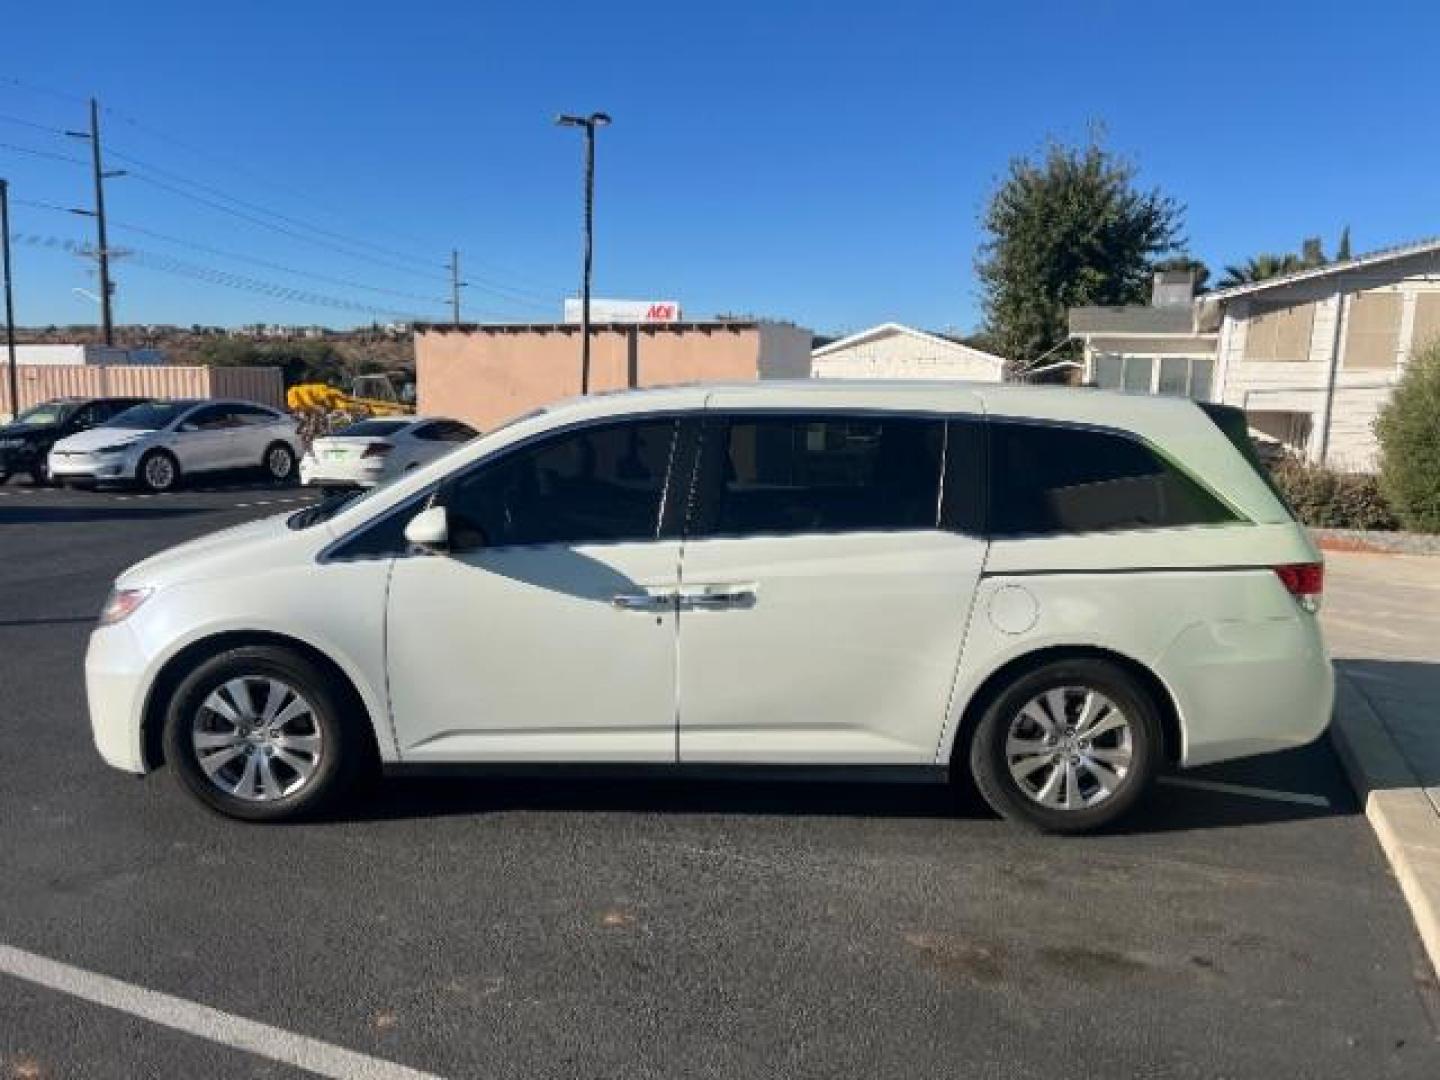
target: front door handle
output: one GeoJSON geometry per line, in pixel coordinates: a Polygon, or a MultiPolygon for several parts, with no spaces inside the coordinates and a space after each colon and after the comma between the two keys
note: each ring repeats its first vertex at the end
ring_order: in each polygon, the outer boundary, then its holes
{"type": "Polygon", "coordinates": [[[659,594],[642,593],[638,594],[617,594],[612,597],[612,606],[618,610],[629,611],[652,612],[669,610],[673,606],[674,600],[674,594],[659,594]]]}

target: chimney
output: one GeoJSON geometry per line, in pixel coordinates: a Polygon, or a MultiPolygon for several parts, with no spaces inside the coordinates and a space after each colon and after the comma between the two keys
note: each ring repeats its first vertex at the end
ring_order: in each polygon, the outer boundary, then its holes
{"type": "Polygon", "coordinates": [[[1151,306],[1157,308],[1184,308],[1190,306],[1194,298],[1195,276],[1192,270],[1169,270],[1155,272],[1153,276],[1151,306]]]}

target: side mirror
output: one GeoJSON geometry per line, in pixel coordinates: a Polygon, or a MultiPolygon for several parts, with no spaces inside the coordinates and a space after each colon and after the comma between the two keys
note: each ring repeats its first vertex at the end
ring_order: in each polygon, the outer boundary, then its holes
{"type": "Polygon", "coordinates": [[[437,553],[449,550],[449,527],[446,509],[442,506],[431,506],[418,514],[409,521],[404,530],[404,536],[407,543],[428,552],[437,553]]]}

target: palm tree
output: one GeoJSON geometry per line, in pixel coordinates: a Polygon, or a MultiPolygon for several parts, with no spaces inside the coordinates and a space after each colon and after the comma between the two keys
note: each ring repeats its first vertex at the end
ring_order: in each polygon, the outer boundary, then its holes
{"type": "Polygon", "coordinates": [[[1281,254],[1263,253],[1249,259],[1242,265],[1227,265],[1218,286],[1223,289],[1257,282],[1304,269],[1308,266],[1300,257],[1290,253],[1281,254]]]}

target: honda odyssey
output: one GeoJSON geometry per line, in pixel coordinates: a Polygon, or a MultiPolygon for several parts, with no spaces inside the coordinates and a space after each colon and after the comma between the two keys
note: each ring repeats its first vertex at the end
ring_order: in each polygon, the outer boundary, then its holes
{"type": "Polygon", "coordinates": [[[93,737],[110,765],[138,774],[166,765],[200,802],[239,819],[276,820],[314,811],[343,793],[363,771],[576,764],[739,772],[775,767],[835,775],[905,776],[972,783],[1000,815],[1060,833],[1093,830],[1135,807],[1159,772],[1298,746],[1317,738],[1329,720],[1333,683],[1317,620],[1323,567],[1312,543],[1256,466],[1237,410],[1081,389],[961,383],[762,383],[639,391],[567,402],[524,417],[378,489],[196,540],[139,563],[119,577],[90,641],[86,668],[93,737]]]}

